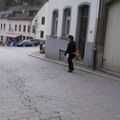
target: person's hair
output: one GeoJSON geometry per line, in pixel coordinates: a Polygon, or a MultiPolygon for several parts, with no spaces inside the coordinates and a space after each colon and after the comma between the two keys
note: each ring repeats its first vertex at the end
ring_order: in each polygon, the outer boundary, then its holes
{"type": "Polygon", "coordinates": [[[68,35],[67,38],[69,38],[72,42],[74,39],[74,37],[72,35],[68,35]]]}

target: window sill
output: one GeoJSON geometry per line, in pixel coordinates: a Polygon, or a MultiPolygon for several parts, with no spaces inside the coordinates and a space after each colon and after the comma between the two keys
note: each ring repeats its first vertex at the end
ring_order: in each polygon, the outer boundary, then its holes
{"type": "Polygon", "coordinates": [[[61,39],[66,40],[66,37],[64,36],[60,36],[61,39]]]}
{"type": "Polygon", "coordinates": [[[58,38],[57,37],[56,35],[50,35],[50,37],[54,38],[58,38]]]}

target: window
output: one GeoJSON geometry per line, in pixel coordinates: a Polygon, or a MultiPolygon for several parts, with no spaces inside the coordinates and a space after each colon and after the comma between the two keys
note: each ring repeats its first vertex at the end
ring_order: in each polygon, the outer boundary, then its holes
{"type": "Polygon", "coordinates": [[[42,25],[46,24],[45,23],[45,17],[42,17],[41,22],[42,25]]]}
{"type": "Polygon", "coordinates": [[[31,11],[29,11],[29,17],[34,17],[37,13],[37,11],[33,10],[31,11]]]}
{"type": "Polygon", "coordinates": [[[44,31],[41,31],[40,36],[42,39],[44,36],[44,31]]]}
{"type": "Polygon", "coordinates": [[[63,21],[62,32],[62,36],[64,36],[68,35],[70,31],[70,27],[71,15],[71,9],[70,8],[66,8],[64,11],[63,17],[63,21]]]}
{"type": "Polygon", "coordinates": [[[29,37],[29,39],[33,39],[33,37],[29,37]]]}
{"type": "Polygon", "coordinates": [[[2,29],[2,23],[1,25],[1,31],[2,29]]]}
{"type": "Polygon", "coordinates": [[[3,36],[1,36],[1,41],[3,41],[3,36]]]}
{"type": "Polygon", "coordinates": [[[22,12],[20,11],[15,11],[12,13],[12,17],[16,17],[22,14],[22,12]]]}
{"type": "Polygon", "coordinates": [[[36,31],[35,26],[33,26],[32,31],[34,34],[36,31]]]}
{"type": "Polygon", "coordinates": [[[4,31],[6,27],[6,24],[4,24],[4,31]]]}
{"type": "Polygon", "coordinates": [[[23,28],[23,32],[27,31],[26,30],[26,25],[24,25],[23,28]]]}
{"type": "Polygon", "coordinates": [[[29,39],[31,38],[27,36],[27,39],[29,39]]]}
{"type": "Polygon", "coordinates": [[[13,29],[11,24],[9,24],[9,32],[13,32],[13,29]]]}
{"type": "Polygon", "coordinates": [[[12,17],[16,17],[16,15],[14,11],[12,14],[12,17]]]}
{"type": "Polygon", "coordinates": [[[30,26],[28,24],[28,33],[30,33],[30,26]]]}
{"type": "Polygon", "coordinates": [[[58,11],[56,9],[53,13],[52,24],[52,28],[51,35],[55,35],[56,37],[57,33],[58,21],[58,11]]]}
{"type": "Polygon", "coordinates": [[[15,25],[15,31],[17,31],[17,25],[15,25]]]}
{"type": "Polygon", "coordinates": [[[19,32],[21,32],[21,25],[19,25],[19,32]]]}
{"type": "Polygon", "coordinates": [[[23,40],[25,40],[25,36],[23,36],[23,40]]]}

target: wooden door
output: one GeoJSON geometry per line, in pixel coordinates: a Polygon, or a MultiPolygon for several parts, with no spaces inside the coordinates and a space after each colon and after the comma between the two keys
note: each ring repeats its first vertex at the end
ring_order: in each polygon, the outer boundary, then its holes
{"type": "Polygon", "coordinates": [[[120,2],[119,0],[116,2],[111,3],[111,5],[109,7],[108,13],[107,24],[106,33],[105,40],[104,51],[103,60],[104,58],[103,66],[104,68],[114,72],[120,73],[120,2]]]}
{"type": "Polygon", "coordinates": [[[83,5],[85,6],[81,6],[80,9],[79,13],[80,15],[79,14],[80,18],[80,25],[79,38],[79,46],[78,46],[80,51],[81,57],[81,59],[84,59],[85,46],[87,33],[88,24],[89,10],[89,6],[87,5],[83,5]]]}

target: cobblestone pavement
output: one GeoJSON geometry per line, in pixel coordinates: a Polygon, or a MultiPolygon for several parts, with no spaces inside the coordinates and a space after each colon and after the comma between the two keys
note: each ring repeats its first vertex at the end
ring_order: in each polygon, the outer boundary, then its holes
{"type": "Polygon", "coordinates": [[[98,76],[75,70],[73,74],[65,72],[67,71],[67,67],[52,63],[47,62],[42,60],[30,57],[26,53],[36,48],[16,48],[0,47],[0,120],[120,120],[120,81],[111,80],[98,76]]]}

